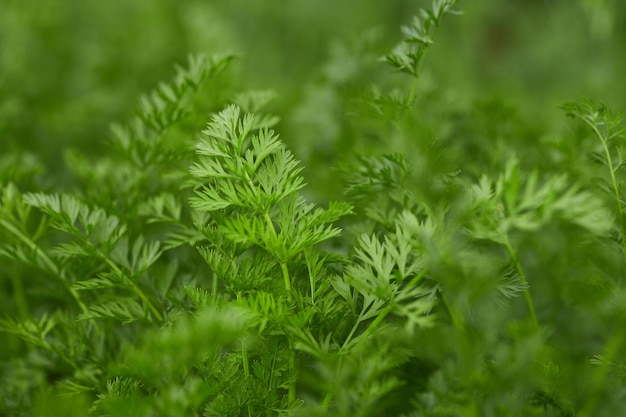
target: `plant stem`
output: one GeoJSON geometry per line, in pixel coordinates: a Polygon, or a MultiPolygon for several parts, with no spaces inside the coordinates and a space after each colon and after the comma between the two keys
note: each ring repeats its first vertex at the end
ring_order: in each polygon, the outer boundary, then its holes
{"type": "MultiPolygon", "coordinates": [[[[289,349],[290,353],[288,373],[289,373],[288,400],[289,406],[293,406],[296,399],[296,377],[295,379],[296,365],[295,350],[292,341],[289,339],[289,349]]],[[[291,281],[288,267],[286,261],[278,259],[282,270],[285,289],[287,293],[287,298],[290,304],[293,300],[291,281]]],[[[268,212],[265,212],[264,217],[268,227],[271,231],[276,239],[278,239],[278,235],[275,230],[273,222],[268,212]]]]}
{"type": "MultiPolygon", "coordinates": [[[[156,308],[153,304],[148,297],[136,283],[131,281],[132,283],[132,289],[142,300],[147,305],[149,309],[158,321],[162,322],[164,319],[160,312],[156,308]]],[[[109,265],[113,271],[121,277],[125,275],[123,271],[106,255],[97,248],[88,242],[86,242],[96,251],[97,255],[109,265]]]]}
{"type": "Polygon", "coordinates": [[[311,266],[311,262],[315,262],[310,259],[309,251],[305,252],[305,258],[307,266],[311,295],[311,302],[314,306],[315,304],[315,278],[316,278],[313,273],[313,269],[311,266]]]}
{"type": "Polygon", "coordinates": [[[275,378],[276,360],[277,358],[276,351],[272,358],[269,381],[269,389],[272,390],[276,388],[275,383],[275,378]]]}
{"type": "MultiPolygon", "coordinates": [[[[413,80],[409,94],[408,99],[410,105],[413,106],[417,97],[417,90],[421,74],[424,66],[424,62],[430,48],[430,45],[425,45],[424,49],[415,69],[415,72],[413,76],[413,80]]],[[[435,36],[439,27],[439,22],[435,22],[433,33],[429,36],[432,38],[435,36]]]]}
{"type": "Polygon", "coordinates": [[[290,302],[294,300],[293,299],[291,292],[292,287],[291,286],[291,281],[287,265],[285,262],[280,262],[281,267],[283,275],[285,288],[287,292],[288,299],[290,302]]]}
{"type": "Polygon", "coordinates": [[[87,313],[87,308],[81,300],[78,293],[66,280],[58,266],[46,254],[41,248],[14,225],[6,220],[2,219],[0,223],[4,228],[16,237],[22,242],[42,260],[47,270],[53,274],[61,283],[71,295],[83,313],[87,313]]]}
{"type": "Polygon", "coordinates": [[[352,339],[352,338],[354,334],[361,322],[360,318],[358,318],[356,322],[353,326],[349,334],[343,344],[341,348],[344,349],[352,339]]]}
{"type": "Polygon", "coordinates": [[[608,145],[607,140],[598,129],[596,125],[585,120],[585,121],[593,130],[600,140],[602,144],[609,169],[614,194],[616,199],[618,212],[618,220],[620,227],[621,234],[620,239],[624,259],[626,262],[626,227],[623,216],[624,210],[621,199],[619,188],[615,174],[615,170],[608,145]]]}
{"type": "Polygon", "coordinates": [[[387,305],[367,328],[361,336],[365,338],[366,338],[372,334],[388,314],[393,310],[394,306],[392,305],[387,305]]]}
{"type": "Polygon", "coordinates": [[[409,93],[408,100],[409,105],[411,106],[415,103],[419,81],[420,78],[419,73],[414,76],[409,93]]]}
{"type": "Polygon", "coordinates": [[[289,340],[290,357],[289,360],[289,377],[288,398],[288,402],[290,407],[295,404],[296,396],[296,363],[295,350],[291,340],[289,340]]]}
{"type": "Polygon", "coordinates": [[[212,276],[212,282],[211,289],[212,293],[213,301],[216,302],[218,298],[217,290],[218,286],[218,281],[217,274],[213,273],[212,276]]]}
{"type": "Polygon", "coordinates": [[[15,302],[19,313],[20,317],[25,320],[29,317],[29,310],[27,301],[24,295],[24,289],[21,280],[15,267],[13,267],[10,272],[13,289],[15,302]]]}
{"type": "Polygon", "coordinates": [[[165,319],[163,317],[150,300],[144,292],[136,285],[133,286],[133,291],[141,298],[143,302],[145,302],[152,313],[157,319],[160,323],[161,322],[165,319]]]}
{"type": "Polygon", "coordinates": [[[334,396],[331,392],[327,392],[323,398],[321,406],[324,411],[328,411],[329,408],[334,396]]]}
{"type": "MultiPolygon", "coordinates": [[[[293,301],[291,290],[291,281],[286,261],[281,259],[277,254],[273,254],[278,260],[280,264],[283,276],[284,281],[284,285],[287,292],[288,299],[290,302],[293,301]]],[[[271,232],[276,240],[278,240],[278,235],[274,227],[274,224],[268,212],[263,214],[268,228],[271,232]]]]}
{"type": "MultiPolygon", "coordinates": [[[[296,353],[291,340],[289,340],[289,349],[290,353],[288,369],[289,378],[288,393],[288,402],[289,406],[294,406],[296,399],[296,379],[295,375],[296,371],[296,353]]],[[[287,261],[278,259],[282,270],[285,289],[287,293],[287,298],[290,304],[293,300],[291,281],[287,261]]],[[[276,239],[278,241],[278,235],[274,227],[274,224],[268,212],[265,212],[264,217],[268,228],[276,239]]]]}
{"type": "Polygon", "coordinates": [[[445,296],[442,291],[441,295],[441,299],[449,315],[453,325],[455,329],[459,330],[460,331],[464,331],[465,329],[463,322],[460,320],[458,316],[454,310],[448,302],[446,297],[445,296]]]}
{"type": "Polygon", "coordinates": [[[525,300],[534,325],[538,328],[539,326],[538,320],[536,314],[532,297],[530,293],[529,286],[526,276],[516,253],[510,244],[508,237],[505,237],[504,245],[505,245],[510,256],[514,263],[515,267],[517,271],[520,276],[522,282],[526,287],[524,291],[525,300]]]}
{"type": "MultiPolygon", "coordinates": [[[[241,339],[241,344],[242,356],[244,375],[246,379],[246,385],[250,376],[249,364],[249,360],[246,346],[245,345],[245,341],[241,339]]],[[[248,415],[250,417],[252,417],[253,414],[252,405],[250,404],[247,405],[248,415]]]]}

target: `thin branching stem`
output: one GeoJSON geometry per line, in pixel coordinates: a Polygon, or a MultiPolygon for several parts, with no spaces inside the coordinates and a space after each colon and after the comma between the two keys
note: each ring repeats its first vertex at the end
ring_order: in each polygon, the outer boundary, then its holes
{"type": "Polygon", "coordinates": [[[366,329],[361,336],[366,339],[374,332],[386,317],[393,309],[395,305],[389,304],[384,308],[374,320],[370,324],[366,329]]]}
{"type": "Polygon", "coordinates": [[[29,317],[29,310],[28,303],[24,294],[24,287],[21,279],[16,268],[12,268],[10,273],[14,295],[15,302],[20,317],[25,320],[29,317]]]}
{"type": "MultiPolygon", "coordinates": [[[[248,353],[246,344],[244,339],[240,339],[240,343],[242,358],[242,363],[244,374],[246,380],[246,384],[250,383],[249,382],[250,374],[250,370],[248,353]]],[[[252,404],[248,404],[247,407],[248,417],[253,417],[253,411],[252,404]]],[[[237,292],[237,302],[241,302],[242,297],[241,292],[237,292]]]]}
{"type": "Polygon", "coordinates": [[[294,406],[296,400],[297,394],[297,381],[296,358],[296,354],[295,350],[293,346],[293,343],[290,339],[289,344],[290,353],[289,360],[289,377],[288,398],[290,407],[294,406]]]}
{"type": "Polygon", "coordinates": [[[449,315],[454,328],[460,331],[465,331],[465,327],[462,320],[461,320],[456,312],[453,308],[448,301],[446,296],[442,291],[441,296],[442,302],[446,309],[449,315]]]}
{"type": "Polygon", "coordinates": [[[620,241],[622,248],[622,252],[626,262],[626,225],[624,221],[624,215],[623,217],[624,209],[615,172],[615,170],[612,158],[608,145],[608,140],[599,130],[595,124],[590,122],[583,118],[588,125],[589,125],[600,140],[602,144],[610,174],[613,191],[614,192],[617,205],[618,215],[618,221],[620,228],[621,235],[620,237],[620,241]]]}
{"type": "Polygon", "coordinates": [[[419,73],[418,73],[414,75],[413,79],[407,100],[409,105],[411,106],[415,103],[417,96],[417,91],[419,83],[420,77],[419,73]]]}
{"type": "Polygon", "coordinates": [[[530,288],[523,268],[519,260],[518,254],[512,247],[507,236],[504,242],[504,244],[514,264],[515,268],[518,273],[520,277],[521,282],[525,285],[524,295],[527,306],[531,319],[536,327],[539,327],[539,323],[536,314],[534,304],[532,297],[530,293],[530,288]]]}
{"type": "Polygon", "coordinates": [[[329,391],[325,394],[325,395],[322,401],[321,408],[325,411],[327,411],[329,409],[334,397],[333,393],[329,391]]]}
{"type": "Polygon", "coordinates": [[[361,320],[359,316],[356,321],[347,337],[344,342],[342,346],[342,349],[346,348],[352,339],[355,333],[362,321],[361,320]]]}
{"type": "Polygon", "coordinates": [[[286,263],[284,262],[280,262],[280,264],[282,271],[285,288],[287,292],[288,300],[292,302],[293,298],[291,291],[292,289],[291,284],[291,280],[288,268],[286,263]]]}
{"type": "Polygon", "coordinates": [[[11,223],[3,219],[0,219],[0,224],[23,243],[41,259],[47,269],[53,276],[59,280],[64,287],[70,294],[83,313],[87,313],[88,309],[82,301],[77,291],[69,284],[56,264],[37,244],[11,223]]]}
{"type": "MultiPolygon", "coordinates": [[[[163,322],[164,319],[162,315],[154,305],[149,298],[138,285],[134,282],[132,282],[132,289],[134,293],[140,297],[143,302],[147,305],[149,309],[155,317],[159,322],[163,322]]],[[[103,253],[97,248],[92,245],[92,247],[100,258],[111,267],[112,270],[121,277],[125,275],[121,268],[116,265],[108,256],[103,253]]]]}
{"type": "MultiPolygon", "coordinates": [[[[411,107],[414,105],[417,98],[417,91],[423,70],[426,57],[430,48],[430,45],[424,45],[423,51],[414,69],[413,74],[413,79],[409,93],[408,98],[408,103],[411,107]]],[[[430,37],[434,37],[436,34],[439,27],[440,20],[433,20],[434,26],[432,34],[430,34],[430,37]]]]}

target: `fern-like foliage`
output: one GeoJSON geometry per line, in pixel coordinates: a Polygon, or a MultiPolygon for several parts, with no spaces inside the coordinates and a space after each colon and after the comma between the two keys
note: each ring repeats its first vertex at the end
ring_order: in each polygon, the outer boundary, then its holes
{"type": "Polygon", "coordinates": [[[626,164],[626,148],[623,143],[626,136],[626,128],[622,124],[622,117],[602,104],[597,104],[589,99],[582,98],[577,102],[566,102],[560,108],[569,116],[581,120],[590,128],[600,145],[599,150],[594,149],[591,153],[594,159],[602,163],[608,171],[608,177],[603,183],[604,190],[615,200],[617,216],[619,225],[619,239],[626,258],[626,233],[624,217],[624,181],[622,177],[622,169],[626,164]]]}
{"type": "Polygon", "coordinates": [[[396,47],[392,53],[388,54],[385,58],[387,62],[398,70],[409,74],[415,77],[419,76],[420,68],[423,58],[426,52],[433,43],[432,37],[446,14],[458,14],[462,13],[454,9],[457,2],[456,0],[434,0],[430,9],[420,9],[419,15],[414,17],[410,25],[401,27],[404,35],[403,41],[396,47]]]}
{"type": "Polygon", "coordinates": [[[510,233],[515,230],[528,231],[535,231],[552,221],[558,219],[572,223],[600,236],[605,235],[611,226],[611,218],[602,202],[592,193],[571,185],[564,175],[555,176],[542,183],[536,170],[524,179],[515,160],[510,160],[504,172],[494,183],[485,175],[473,186],[474,204],[478,221],[473,228],[472,235],[504,244],[509,240],[510,233]]]}
{"type": "Polygon", "coordinates": [[[266,128],[267,121],[256,122],[252,114],[243,115],[239,107],[232,105],[213,117],[196,148],[197,159],[190,168],[195,195],[189,199],[197,220],[196,226],[205,234],[206,239],[197,249],[212,272],[211,282],[212,294],[198,299],[197,303],[210,304],[224,296],[235,298],[241,305],[254,313],[256,326],[261,330],[262,343],[270,352],[243,346],[239,356],[245,375],[251,375],[243,391],[233,386],[238,392],[224,395],[240,403],[227,406],[217,399],[207,409],[209,414],[234,407],[238,410],[242,402],[252,401],[256,383],[272,394],[258,407],[280,409],[296,407],[295,367],[296,355],[295,344],[275,339],[269,335],[289,335],[322,319],[321,313],[330,314],[327,304],[320,313],[314,300],[327,294],[330,289],[327,283],[320,286],[323,276],[310,276],[306,282],[300,278],[308,271],[323,268],[320,260],[326,256],[316,247],[340,233],[331,224],[352,211],[346,203],[331,203],[327,210],[306,202],[299,192],[304,186],[299,164],[274,133],[266,128]],[[274,355],[273,364],[282,373],[256,374],[251,361],[267,354],[274,355]],[[283,388],[288,392],[286,400],[278,394],[283,388]],[[308,265],[307,270],[302,270],[302,265],[308,265]]]}
{"type": "Polygon", "coordinates": [[[235,59],[233,54],[209,56],[191,55],[186,66],[179,66],[173,80],[168,83],[162,82],[151,92],[141,98],[136,116],[125,123],[113,123],[108,143],[112,153],[93,162],[74,150],[66,152],[66,158],[78,181],[89,192],[88,197],[120,218],[132,218],[137,207],[147,199],[159,194],[177,192],[180,182],[184,181],[185,173],[184,167],[189,163],[189,156],[194,144],[193,136],[200,126],[193,117],[200,106],[206,112],[211,110],[210,106],[218,106],[222,104],[217,98],[211,103],[212,95],[206,86],[225,72],[235,59]],[[198,97],[200,93],[206,95],[201,101],[198,97]],[[109,190],[117,191],[109,195],[109,190]],[[107,185],[102,189],[102,183],[107,185]],[[161,174],[168,171],[168,175],[161,174]]]}
{"type": "Polygon", "coordinates": [[[614,416],[624,410],[625,292],[621,278],[625,267],[623,200],[624,131],[619,115],[588,100],[563,105],[566,112],[582,121],[598,139],[589,151],[604,173],[599,188],[579,170],[563,165],[562,174],[545,165],[559,162],[566,145],[571,156],[586,153],[567,143],[535,160],[542,150],[520,155],[530,130],[498,100],[489,101],[475,129],[464,132],[473,116],[431,84],[416,94],[425,57],[445,16],[457,13],[455,0],[435,0],[404,28],[402,43],[384,60],[414,80],[409,92],[388,88],[396,81],[373,64],[376,36],[360,39],[351,48],[338,47],[304,92],[273,103],[277,95],[267,90],[240,90],[228,73],[234,55],[194,56],[175,75],[142,98],[135,116],[113,127],[105,155],[65,153],[71,172],[59,185],[34,178],[43,167],[27,154],[0,155],[0,399],[0,415],[187,416],[548,416],[614,416]],[[295,105],[294,118],[284,107],[295,105]]]}
{"type": "Polygon", "coordinates": [[[605,236],[611,227],[611,218],[603,203],[592,193],[571,185],[563,175],[550,178],[541,184],[537,172],[532,172],[524,181],[516,160],[509,160],[504,173],[494,183],[485,175],[472,187],[473,201],[473,210],[476,216],[468,230],[472,238],[485,239],[504,246],[509,254],[511,261],[521,280],[530,314],[534,322],[538,322],[528,284],[527,278],[519,259],[519,251],[511,244],[513,231],[535,232],[550,223],[558,220],[565,221],[585,229],[598,236],[605,236]]]}
{"type": "Polygon", "coordinates": [[[232,243],[247,248],[255,246],[263,249],[282,263],[302,254],[305,250],[338,234],[338,230],[329,225],[350,211],[350,206],[343,204],[331,204],[328,210],[316,209],[296,194],[304,185],[300,167],[289,151],[285,149],[274,132],[263,129],[253,134],[253,115],[240,116],[239,107],[231,106],[215,117],[203,133],[204,138],[196,147],[196,153],[201,157],[191,168],[190,173],[201,183],[196,190],[196,196],[191,198],[191,206],[199,211],[217,212],[215,224],[232,243]]]}

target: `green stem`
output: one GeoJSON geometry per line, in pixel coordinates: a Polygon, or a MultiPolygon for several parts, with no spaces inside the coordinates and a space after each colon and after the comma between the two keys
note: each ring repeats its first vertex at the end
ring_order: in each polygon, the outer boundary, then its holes
{"type": "Polygon", "coordinates": [[[214,273],[212,275],[212,282],[211,289],[212,293],[213,301],[216,302],[218,298],[217,292],[218,284],[218,280],[217,275],[218,274],[214,273]]]}
{"type": "Polygon", "coordinates": [[[288,268],[286,263],[284,262],[280,262],[281,267],[283,275],[285,288],[288,294],[288,299],[290,302],[293,300],[291,291],[292,289],[291,285],[291,281],[288,268]]]}
{"type": "Polygon", "coordinates": [[[601,134],[596,125],[585,121],[593,130],[600,140],[602,144],[609,169],[613,190],[615,194],[617,205],[619,226],[620,224],[622,250],[625,261],[626,261],[626,227],[623,216],[624,208],[621,200],[618,183],[615,174],[615,170],[606,138],[601,134]]]}
{"type": "MultiPolygon", "coordinates": [[[[291,285],[291,281],[286,261],[281,260],[277,253],[273,255],[278,259],[280,264],[283,275],[284,283],[285,288],[288,294],[288,299],[290,302],[293,301],[291,290],[292,289],[291,285]]],[[[275,239],[278,240],[278,236],[274,227],[274,224],[268,212],[263,214],[263,215],[267,224],[268,229],[272,234],[275,239]]]]}
{"type": "MultiPolygon", "coordinates": [[[[246,378],[246,385],[248,381],[248,380],[250,376],[249,364],[249,360],[246,346],[245,345],[245,341],[241,340],[242,359],[243,363],[244,375],[246,378]]],[[[252,406],[251,404],[248,404],[247,408],[249,417],[252,417],[253,413],[252,406]]]]}
{"type": "Polygon", "coordinates": [[[309,251],[305,251],[305,261],[306,261],[309,278],[310,289],[311,293],[311,304],[315,305],[315,278],[311,264],[314,261],[310,259],[309,251]]]}
{"type": "Polygon", "coordinates": [[[159,312],[147,296],[137,285],[133,285],[133,291],[141,298],[143,302],[145,302],[152,313],[157,319],[161,323],[164,319],[160,312],[159,312]]]}
{"type": "Polygon", "coordinates": [[[425,268],[424,268],[418,273],[420,274],[415,275],[407,285],[407,287],[414,287],[428,272],[429,271],[425,268]]]}
{"type": "MultiPolygon", "coordinates": [[[[411,106],[414,104],[417,97],[417,90],[421,74],[423,70],[425,59],[431,46],[425,46],[422,55],[417,63],[413,77],[413,81],[411,87],[408,99],[411,106]]],[[[439,22],[435,22],[433,32],[430,36],[432,39],[435,36],[439,27],[439,22]]]]}
{"type": "MultiPolygon", "coordinates": [[[[385,317],[393,310],[393,306],[388,304],[385,308],[381,310],[378,316],[374,319],[367,328],[361,335],[361,337],[367,337],[373,333],[385,317]]],[[[348,336],[342,345],[340,351],[346,348],[353,337],[357,329],[362,322],[359,316],[359,318],[355,324],[352,328],[348,336]]]]}
{"type": "Polygon", "coordinates": [[[70,294],[83,313],[87,313],[87,308],[83,302],[82,302],[78,293],[66,280],[58,266],[47,255],[39,246],[24,234],[21,230],[11,223],[1,218],[0,224],[8,231],[21,241],[43,261],[44,265],[53,276],[58,279],[70,294]]]}
{"type": "MultiPolygon", "coordinates": [[[[160,312],[156,308],[145,293],[142,290],[135,282],[132,282],[133,288],[132,286],[133,292],[139,296],[159,322],[162,322],[164,319],[160,312]]],[[[96,252],[97,255],[109,265],[111,269],[121,277],[123,277],[124,273],[110,258],[88,242],[96,252]]]]}
{"type": "MultiPolygon", "coordinates": [[[[248,354],[246,345],[244,340],[242,339],[240,343],[242,355],[242,361],[244,374],[246,381],[247,385],[250,375],[250,371],[248,354]]],[[[248,417],[252,417],[253,413],[252,405],[248,403],[247,407],[248,413],[248,417]]],[[[236,297],[239,304],[242,300],[242,293],[237,291],[236,297]]]]}
{"type": "MultiPolygon", "coordinates": [[[[288,402],[290,406],[294,406],[296,399],[296,380],[295,376],[296,368],[296,353],[291,340],[289,340],[289,347],[290,353],[288,373],[289,375],[288,398],[288,402]]],[[[283,276],[285,288],[287,292],[287,298],[290,303],[293,301],[291,279],[286,261],[279,260],[283,276]]],[[[276,239],[278,241],[278,235],[274,227],[274,224],[268,212],[265,212],[264,217],[268,228],[276,239]]]]}
{"type": "Polygon", "coordinates": [[[27,301],[24,294],[24,289],[20,278],[15,267],[11,269],[11,278],[13,289],[15,302],[19,313],[20,317],[25,320],[29,317],[29,310],[27,301]]]}
{"type": "Polygon", "coordinates": [[[392,305],[387,305],[368,327],[361,336],[362,337],[366,338],[370,336],[377,328],[387,315],[393,310],[394,306],[392,305]]]}
{"type": "Polygon", "coordinates": [[[537,318],[532,297],[530,293],[529,286],[526,276],[519,260],[517,254],[512,247],[509,242],[508,237],[505,237],[504,243],[510,256],[514,263],[516,269],[519,275],[522,282],[526,287],[524,293],[525,298],[527,306],[533,322],[536,327],[539,327],[538,319],[537,318]]]}
{"type": "Polygon", "coordinates": [[[272,354],[272,358],[271,367],[269,381],[269,388],[270,390],[274,390],[276,388],[275,383],[275,377],[276,361],[277,355],[275,351],[273,356],[272,354]]]}
{"type": "Polygon", "coordinates": [[[289,407],[294,406],[296,399],[296,374],[295,376],[296,368],[296,352],[290,339],[289,344],[290,351],[289,366],[289,376],[288,399],[289,407]]]}
{"type": "Polygon", "coordinates": [[[447,299],[443,293],[441,293],[441,299],[449,315],[453,325],[455,329],[459,330],[460,331],[464,331],[465,329],[463,322],[460,320],[458,316],[454,310],[448,302],[447,299]]]}
{"type": "Polygon", "coordinates": [[[266,222],[267,226],[269,230],[272,234],[274,238],[277,238],[278,236],[275,229],[274,224],[269,214],[269,212],[265,212],[263,215],[264,218],[266,222]]]}
{"type": "Polygon", "coordinates": [[[327,392],[324,397],[322,402],[321,406],[324,411],[328,411],[329,408],[334,396],[331,392],[327,392]]]}
{"type": "Polygon", "coordinates": [[[342,349],[346,348],[346,347],[350,341],[351,341],[354,334],[361,322],[361,320],[359,317],[356,322],[352,328],[349,334],[343,344],[341,348],[342,349]]]}
{"type": "Polygon", "coordinates": [[[418,72],[418,74],[414,75],[413,81],[411,85],[411,87],[408,98],[408,102],[411,107],[415,103],[419,81],[420,77],[418,72]]]}

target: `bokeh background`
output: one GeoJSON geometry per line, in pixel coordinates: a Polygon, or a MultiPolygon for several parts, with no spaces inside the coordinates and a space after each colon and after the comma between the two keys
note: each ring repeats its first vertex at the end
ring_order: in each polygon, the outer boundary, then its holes
{"type": "MultiPolygon", "coordinates": [[[[339,151],[328,144],[342,134],[340,93],[357,83],[366,85],[392,69],[378,60],[401,39],[400,25],[409,23],[412,15],[430,2],[415,0],[344,0],[340,1],[274,0],[261,2],[249,0],[148,0],[89,2],[77,0],[2,0],[0,19],[0,169],[7,178],[15,164],[50,173],[63,183],[64,154],[70,147],[95,156],[105,147],[111,122],[127,120],[137,106],[139,96],[174,75],[174,64],[185,62],[188,53],[215,53],[233,51],[241,56],[231,76],[236,79],[238,88],[269,89],[278,92],[273,111],[281,115],[283,138],[306,164],[310,158],[324,159],[339,151]],[[318,115],[312,120],[311,109],[318,115]]],[[[448,18],[437,34],[425,65],[422,89],[436,91],[453,108],[493,100],[506,103],[536,126],[564,123],[558,104],[584,94],[606,103],[617,111],[626,108],[626,3],[620,0],[551,0],[461,1],[459,6],[466,14],[448,18]]],[[[397,75],[397,87],[402,88],[405,76],[397,75]]]]}

